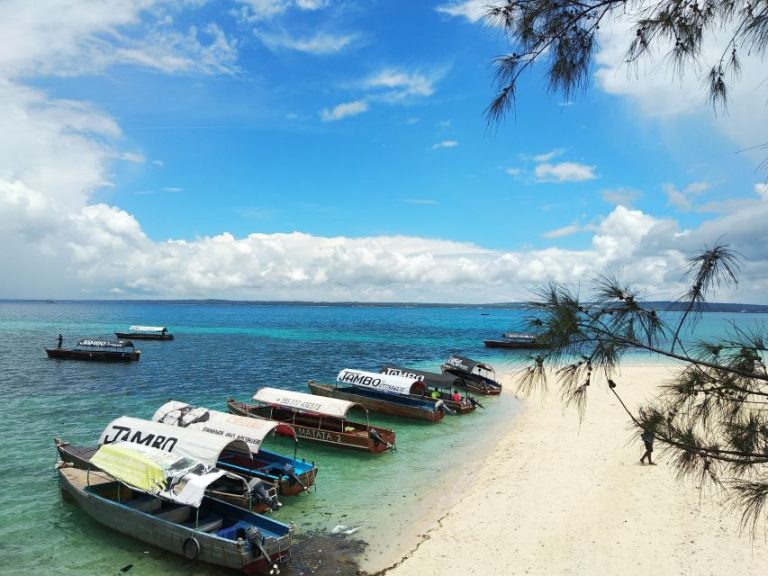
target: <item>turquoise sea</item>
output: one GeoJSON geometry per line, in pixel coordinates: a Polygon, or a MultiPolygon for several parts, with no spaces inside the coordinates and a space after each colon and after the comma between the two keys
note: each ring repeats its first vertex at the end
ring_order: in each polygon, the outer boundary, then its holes
{"type": "MultiPolygon", "coordinates": [[[[518,326],[522,312],[515,308],[269,304],[212,302],[38,302],[0,301],[0,435],[3,445],[0,466],[0,564],[4,575],[51,573],[59,575],[92,575],[229,574],[224,571],[162,552],[101,527],[74,506],[61,502],[55,472],[54,435],[81,444],[94,444],[103,428],[120,414],[149,418],[157,407],[171,398],[224,411],[228,395],[247,401],[258,387],[269,386],[305,391],[307,379],[331,382],[343,367],[377,371],[384,363],[398,364],[435,371],[452,352],[492,363],[500,373],[520,364],[521,353],[485,349],[482,341],[518,326]],[[60,332],[67,347],[83,337],[114,338],[114,330],[125,330],[131,324],[166,325],[177,338],[170,342],[136,342],[142,352],[141,361],[125,365],[49,360],[43,347],[53,347],[60,332]]],[[[361,560],[366,570],[382,569],[397,559],[440,511],[455,500],[520,408],[510,387],[500,398],[480,398],[487,409],[433,424],[376,416],[371,420],[396,430],[398,451],[378,455],[358,454],[300,442],[298,455],[318,464],[317,489],[297,497],[286,497],[274,518],[295,524],[297,535],[349,531],[370,545],[361,560]]],[[[760,314],[706,313],[695,337],[720,334],[731,320],[745,326],[763,320],[760,314]]],[[[291,442],[276,437],[264,446],[283,453],[292,451],[291,442]]]]}

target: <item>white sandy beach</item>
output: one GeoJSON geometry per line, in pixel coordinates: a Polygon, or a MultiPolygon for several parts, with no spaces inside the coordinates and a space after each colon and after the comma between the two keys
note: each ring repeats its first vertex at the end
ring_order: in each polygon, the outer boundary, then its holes
{"type": "MultiPolygon", "coordinates": [[[[525,409],[472,479],[464,496],[435,519],[414,549],[396,566],[384,572],[389,576],[472,575],[649,575],[764,575],[768,569],[768,543],[762,531],[754,540],[738,529],[739,515],[689,480],[676,481],[672,467],[658,451],[654,453],[656,466],[640,465],[643,447],[637,433],[629,431],[627,416],[607,387],[595,386],[590,396],[584,421],[580,424],[575,408],[564,412],[555,389],[546,400],[525,400],[525,409]]],[[[673,368],[656,366],[626,366],[615,380],[624,401],[632,408],[650,396],[654,386],[670,378],[673,368]]],[[[506,393],[513,394],[512,373],[502,376],[506,393]]]]}

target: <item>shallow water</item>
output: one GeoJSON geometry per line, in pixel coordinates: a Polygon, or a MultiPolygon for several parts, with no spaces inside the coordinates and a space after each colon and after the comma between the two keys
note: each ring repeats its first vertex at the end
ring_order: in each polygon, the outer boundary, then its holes
{"type": "MultiPolygon", "coordinates": [[[[512,309],[479,309],[475,307],[396,307],[273,305],[228,303],[85,302],[0,302],[0,433],[4,444],[0,470],[4,485],[0,495],[0,562],[3,574],[53,573],[87,575],[120,574],[123,567],[129,574],[224,574],[219,569],[186,561],[100,527],[78,509],[61,501],[53,467],[56,457],[52,438],[57,435],[74,443],[94,443],[107,423],[122,414],[148,418],[169,397],[224,411],[228,395],[246,401],[259,386],[273,386],[305,391],[308,378],[331,382],[343,367],[376,370],[388,363],[438,371],[440,363],[455,352],[494,364],[499,372],[509,370],[525,353],[484,349],[482,341],[514,328],[522,312],[512,309]],[[48,360],[42,348],[56,345],[57,334],[63,333],[65,347],[84,337],[108,338],[132,324],[165,325],[178,337],[172,342],[136,342],[142,353],[140,362],[120,365],[48,360]]],[[[518,409],[514,396],[506,391],[500,398],[480,398],[487,409],[434,424],[372,416],[374,422],[396,429],[398,451],[376,455],[348,452],[302,442],[298,453],[319,466],[316,490],[297,497],[285,497],[276,518],[296,525],[299,534],[347,531],[369,543],[361,561],[368,571],[385,567],[410,547],[437,514],[456,499],[518,409]]],[[[733,315],[706,315],[700,333],[718,332],[733,315]]],[[[277,437],[265,446],[284,453],[292,450],[291,442],[277,437]]]]}

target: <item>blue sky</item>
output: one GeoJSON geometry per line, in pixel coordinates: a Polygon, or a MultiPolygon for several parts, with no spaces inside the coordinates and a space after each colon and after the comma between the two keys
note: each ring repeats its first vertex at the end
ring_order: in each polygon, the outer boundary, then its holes
{"type": "MultiPolygon", "coordinates": [[[[492,59],[510,49],[502,32],[478,18],[488,1],[186,0],[37,1],[8,0],[0,4],[0,32],[6,44],[0,59],[0,239],[6,248],[0,259],[7,280],[0,284],[0,298],[199,298],[473,302],[527,300],[531,288],[550,278],[583,286],[607,269],[646,287],[648,298],[671,298],[680,293],[679,270],[683,257],[722,238],[746,257],[739,292],[720,292],[715,299],[765,303],[767,185],[759,164],[766,150],[745,151],[766,141],[765,68],[758,58],[747,59],[728,114],[715,114],[706,104],[702,81],[694,74],[674,79],[660,57],[630,72],[621,63],[630,36],[619,22],[603,30],[591,88],[569,101],[547,92],[541,65],[524,79],[515,109],[500,126],[488,126],[483,112],[494,95],[492,59]]],[[[719,53],[716,37],[704,55],[719,53]]]]}

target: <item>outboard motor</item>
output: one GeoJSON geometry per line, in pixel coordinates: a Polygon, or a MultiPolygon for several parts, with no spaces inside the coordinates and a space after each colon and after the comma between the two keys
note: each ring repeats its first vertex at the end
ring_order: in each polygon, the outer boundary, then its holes
{"type": "Polygon", "coordinates": [[[385,445],[388,450],[394,449],[394,446],[383,439],[378,432],[378,431],[373,428],[369,428],[369,436],[377,446],[382,444],[385,445]]]}
{"type": "Polygon", "coordinates": [[[470,402],[473,406],[483,408],[484,410],[484,407],[479,401],[472,397],[467,395],[467,397],[470,402]]]}
{"type": "Polygon", "coordinates": [[[306,486],[302,483],[300,479],[296,473],[294,468],[287,462],[283,467],[283,471],[284,475],[290,479],[290,483],[293,484],[297,483],[301,485],[302,489],[307,490],[306,486]]]}
{"type": "Polygon", "coordinates": [[[448,415],[455,415],[456,413],[454,410],[447,406],[443,400],[438,400],[435,404],[435,410],[439,410],[448,415]]]}
{"type": "Polygon", "coordinates": [[[262,480],[257,478],[252,478],[248,483],[249,494],[253,501],[266,503],[274,511],[278,510],[282,505],[277,499],[276,497],[271,497],[266,489],[262,480]]]}
{"type": "Polygon", "coordinates": [[[271,565],[270,574],[278,574],[280,573],[278,565],[272,562],[271,558],[264,548],[264,544],[265,538],[258,528],[254,526],[250,526],[246,528],[245,533],[246,538],[252,546],[260,551],[260,552],[267,560],[271,565]]]}

